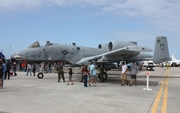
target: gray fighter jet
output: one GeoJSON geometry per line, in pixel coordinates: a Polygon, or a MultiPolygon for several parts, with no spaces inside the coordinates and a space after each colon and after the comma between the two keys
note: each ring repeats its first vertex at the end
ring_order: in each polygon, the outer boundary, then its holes
{"type": "MultiPolygon", "coordinates": [[[[79,66],[84,64],[85,65],[89,64],[90,61],[97,63],[101,63],[100,62],[104,63],[105,67],[107,68],[111,68],[112,64],[112,63],[116,62],[125,61],[140,61],[153,59],[154,63],[159,63],[170,60],[169,53],[167,39],[166,37],[162,36],[158,36],[156,39],[154,51],[154,56],[141,52],[152,52],[152,49],[148,48],[149,47],[139,46],[138,47],[137,42],[132,42],[134,41],[128,42],[112,41],[107,44],[99,44],[98,48],[94,48],[86,47],[76,46],[76,44],[71,45],[53,44],[48,41],[46,45],[41,47],[38,41],[34,43],[26,49],[18,52],[12,55],[12,58],[14,58],[17,60],[21,60],[25,59],[27,63],[28,62],[67,62],[73,65],[75,65],[79,66]]],[[[38,74],[38,78],[43,78],[43,73],[38,74]]],[[[106,78],[107,78],[107,74],[105,73],[106,78]]]]}

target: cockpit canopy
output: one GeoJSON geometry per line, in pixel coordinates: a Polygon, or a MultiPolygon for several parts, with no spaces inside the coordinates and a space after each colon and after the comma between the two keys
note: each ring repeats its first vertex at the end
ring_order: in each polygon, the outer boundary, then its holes
{"type": "MultiPolygon", "coordinates": [[[[39,41],[34,42],[33,44],[28,47],[29,48],[36,48],[40,47],[40,45],[39,41]]],[[[49,46],[54,44],[50,43],[50,42],[51,41],[47,41],[45,46],[49,46]]]]}
{"type": "Polygon", "coordinates": [[[39,41],[34,42],[32,45],[31,45],[27,48],[36,48],[40,47],[39,41]]]}
{"type": "Polygon", "coordinates": [[[45,46],[49,46],[54,44],[50,43],[50,41],[47,41],[45,46]]]}

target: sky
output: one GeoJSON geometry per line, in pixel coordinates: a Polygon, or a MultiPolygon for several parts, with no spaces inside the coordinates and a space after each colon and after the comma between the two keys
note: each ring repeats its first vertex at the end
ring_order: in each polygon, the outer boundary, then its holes
{"type": "Polygon", "coordinates": [[[26,49],[29,46],[36,41],[39,41],[41,45],[45,45],[46,41],[49,41],[53,43],[65,44],[69,44],[76,43],[76,45],[81,46],[93,47],[97,48],[99,44],[109,43],[111,41],[122,41],[126,42],[133,41],[137,41],[138,45],[148,47],[154,49],[155,41],[156,36],[165,36],[168,38],[168,42],[170,55],[174,54],[177,59],[180,59],[180,31],[180,0],[0,0],[0,49],[7,58],[11,58],[9,56],[18,51],[26,49]]]}

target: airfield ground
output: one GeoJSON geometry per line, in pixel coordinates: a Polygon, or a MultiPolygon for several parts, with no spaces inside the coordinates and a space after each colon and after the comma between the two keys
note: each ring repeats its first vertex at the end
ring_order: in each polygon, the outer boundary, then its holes
{"type": "MultiPolygon", "coordinates": [[[[26,72],[17,72],[19,76],[13,77],[9,80],[5,80],[4,88],[0,90],[0,113],[155,113],[159,113],[163,110],[163,113],[179,113],[180,111],[179,105],[180,101],[180,68],[175,67],[169,69],[157,67],[156,66],[155,71],[150,71],[150,84],[149,88],[153,91],[144,91],[143,88],[146,88],[146,82],[145,71],[140,71],[137,77],[137,86],[121,86],[120,75],[120,70],[116,69],[112,70],[108,72],[109,76],[107,81],[104,83],[100,83],[98,82],[96,87],[90,87],[84,88],[83,83],[79,82],[81,74],[73,74],[74,85],[67,85],[68,75],[65,73],[66,83],[60,82],[59,84],[57,81],[57,73],[46,73],[43,79],[39,79],[33,76],[26,76],[26,72]]],[[[78,72],[78,68],[74,68],[73,71],[78,72]]],[[[128,80],[130,77],[128,75],[128,80]]]]}

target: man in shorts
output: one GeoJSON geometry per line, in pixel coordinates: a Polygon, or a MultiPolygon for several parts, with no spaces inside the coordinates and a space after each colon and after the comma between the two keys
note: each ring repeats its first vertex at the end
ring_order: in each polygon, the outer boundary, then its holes
{"type": "Polygon", "coordinates": [[[136,76],[138,72],[138,66],[134,63],[136,62],[132,62],[132,64],[130,70],[131,78],[129,86],[132,86],[133,78],[135,81],[135,87],[137,85],[136,82],[136,76]]]}
{"type": "Polygon", "coordinates": [[[122,67],[121,78],[122,82],[121,86],[124,86],[124,81],[126,81],[126,85],[128,85],[128,82],[126,73],[128,70],[127,65],[125,65],[125,62],[122,62],[122,67]]]}
{"type": "Polygon", "coordinates": [[[95,65],[91,62],[90,70],[90,74],[91,78],[90,76],[92,84],[91,86],[96,86],[96,72],[95,65]]]}

